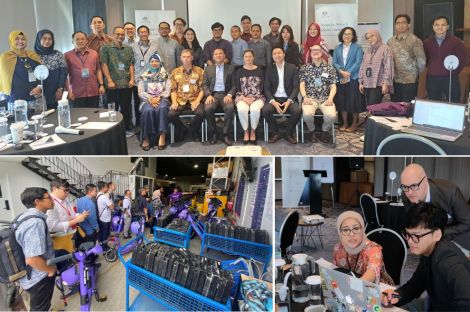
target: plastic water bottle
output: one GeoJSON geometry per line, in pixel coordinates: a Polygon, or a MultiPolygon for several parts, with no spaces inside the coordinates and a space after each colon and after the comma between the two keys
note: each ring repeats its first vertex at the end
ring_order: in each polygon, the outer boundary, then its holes
{"type": "Polygon", "coordinates": [[[42,96],[37,98],[36,97],[34,108],[35,114],[38,114],[43,112],[44,108],[44,102],[42,96]]]}
{"type": "Polygon", "coordinates": [[[70,128],[71,124],[70,107],[68,100],[65,99],[58,102],[58,124],[59,126],[63,126],[65,128],[70,128]]]}
{"type": "Polygon", "coordinates": [[[14,103],[14,111],[15,123],[22,123],[26,126],[28,124],[27,113],[27,109],[28,105],[26,101],[22,100],[16,100],[14,103]]]}

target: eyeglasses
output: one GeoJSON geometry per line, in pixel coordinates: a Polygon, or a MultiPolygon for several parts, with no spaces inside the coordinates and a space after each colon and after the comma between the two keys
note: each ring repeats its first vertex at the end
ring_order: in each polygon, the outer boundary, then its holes
{"type": "Polygon", "coordinates": [[[434,232],[436,230],[432,230],[428,232],[423,234],[413,234],[409,233],[406,231],[403,232],[402,235],[403,236],[406,241],[407,239],[407,241],[411,239],[414,243],[419,243],[420,238],[421,238],[434,232]]]}
{"type": "Polygon", "coordinates": [[[58,188],[67,193],[68,192],[70,192],[70,189],[68,188],[64,188],[60,187],[58,188]]]}
{"type": "Polygon", "coordinates": [[[363,228],[359,226],[357,227],[353,227],[352,229],[348,228],[341,228],[340,231],[343,236],[350,236],[351,234],[352,233],[357,235],[357,234],[361,233],[362,229],[363,228]]]}
{"type": "Polygon", "coordinates": [[[420,185],[423,181],[426,176],[425,176],[416,184],[407,185],[401,184],[400,187],[401,188],[403,192],[409,192],[410,190],[415,191],[419,190],[420,185]]]}

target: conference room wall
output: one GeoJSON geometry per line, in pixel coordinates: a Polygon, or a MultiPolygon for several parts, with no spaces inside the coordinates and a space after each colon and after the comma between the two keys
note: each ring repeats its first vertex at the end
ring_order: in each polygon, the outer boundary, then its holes
{"type": "MultiPolygon", "coordinates": [[[[124,14],[124,21],[129,21],[135,23],[135,10],[161,10],[162,1],[134,0],[122,0],[123,4],[124,14]]],[[[187,22],[188,18],[188,5],[187,0],[174,0],[168,1],[163,0],[165,10],[174,10],[177,17],[183,17],[187,22]]],[[[167,21],[171,24],[173,21],[167,21]]]]}
{"type": "Polygon", "coordinates": [[[458,185],[466,199],[470,199],[470,179],[467,178],[470,171],[470,157],[389,157],[385,158],[376,156],[375,163],[374,195],[381,196],[385,192],[390,191],[391,181],[388,177],[389,171],[395,171],[398,177],[394,182],[392,195],[396,195],[396,191],[400,184],[399,178],[404,168],[412,162],[419,164],[425,169],[426,173],[429,178],[436,178],[449,180],[458,185]]]}

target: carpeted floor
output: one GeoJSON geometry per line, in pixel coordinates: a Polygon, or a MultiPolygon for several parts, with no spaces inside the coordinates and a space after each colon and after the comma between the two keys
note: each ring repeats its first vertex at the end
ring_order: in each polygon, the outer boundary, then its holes
{"type": "MultiPolygon", "coordinates": [[[[311,246],[301,247],[300,239],[296,238],[295,237],[293,247],[294,253],[302,252],[311,255],[316,259],[323,258],[331,262],[333,253],[334,246],[339,240],[338,234],[336,230],[336,222],[338,215],[347,210],[354,210],[360,213],[359,208],[350,208],[343,204],[335,203],[335,207],[333,209],[331,201],[323,201],[323,213],[326,215],[325,222],[322,226],[322,231],[323,248],[321,248],[318,237],[315,237],[315,244],[310,243],[311,246]]],[[[279,242],[279,232],[283,221],[286,217],[293,209],[282,208],[282,201],[276,201],[275,214],[275,218],[276,242],[279,242]]],[[[404,267],[402,271],[401,282],[403,283],[410,279],[417,266],[419,261],[419,257],[409,253],[404,267]]],[[[301,215],[308,214],[306,209],[300,208],[296,209],[301,215]]]]}
{"type": "MultiPolygon", "coordinates": [[[[336,147],[327,145],[320,142],[313,144],[308,141],[308,132],[304,128],[305,136],[305,143],[291,144],[282,139],[272,144],[263,141],[263,127],[261,121],[257,131],[258,145],[266,147],[272,155],[361,155],[363,150],[363,142],[360,141],[360,137],[364,134],[365,129],[364,123],[354,134],[337,130],[340,126],[336,125],[336,147]]],[[[188,134],[184,142],[179,142],[168,146],[165,150],[151,149],[147,152],[143,151],[140,145],[138,136],[127,138],[128,152],[131,155],[211,155],[220,154],[222,150],[226,148],[225,144],[219,139],[217,144],[211,145],[207,142],[203,143],[197,142],[193,142],[188,134]]],[[[237,129],[237,142],[233,145],[242,145],[243,132],[239,126],[237,129]]],[[[285,120],[279,120],[279,125],[283,131],[285,120]]],[[[219,119],[218,126],[220,134],[223,122],[219,119]]],[[[167,142],[170,142],[169,135],[167,135],[167,142]]]]}

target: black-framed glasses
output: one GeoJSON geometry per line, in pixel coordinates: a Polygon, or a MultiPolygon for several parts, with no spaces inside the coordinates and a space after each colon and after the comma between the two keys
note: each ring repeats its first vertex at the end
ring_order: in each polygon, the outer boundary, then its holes
{"type": "Polygon", "coordinates": [[[403,236],[406,241],[407,239],[407,241],[411,239],[414,243],[419,243],[420,238],[421,238],[434,232],[436,230],[429,230],[431,231],[421,234],[413,234],[409,233],[406,231],[403,232],[402,235],[403,236]]]}
{"type": "Polygon", "coordinates": [[[343,236],[350,236],[351,234],[352,233],[357,235],[358,234],[362,232],[362,227],[358,226],[356,226],[352,228],[341,228],[340,231],[343,236]]]}
{"type": "Polygon", "coordinates": [[[407,185],[401,184],[400,187],[401,188],[403,192],[409,192],[410,190],[415,191],[419,190],[420,185],[426,177],[425,175],[419,182],[415,184],[407,185]]]}

